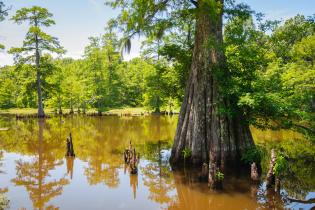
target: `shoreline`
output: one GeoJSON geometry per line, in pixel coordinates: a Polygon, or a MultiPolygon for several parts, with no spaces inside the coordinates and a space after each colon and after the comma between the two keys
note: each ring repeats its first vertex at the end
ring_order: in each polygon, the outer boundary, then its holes
{"type": "MultiPolygon", "coordinates": [[[[65,117],[66,116],[86,116],[91,117],[114,116],[133,116],[131,117],[140,116],[160,116],[173,115],[177,115],[180,113],[177,110],[172,112],[162,111],[159,113],[152,112],[145,109],[141,107],[138,107],[134,108],[125,108],[111,109],[107,111],[102,112],[102,114],[99,114],[95,109],[89,110],[85,113],[81,112],[83,111],[78,112],[77,110],[72,113],[71,114],[70,109],[64,109],[62,114],[57,113],[53,110],[48,108],[45,112],[46,114],[45,118],[59,117],[61,116],[65,117]]],[[[26,108],[28,109],[12,109],[0,110],[0,116],[14,117],[17,119],[19,119],[38,118],[37,111],[37,109],[30,109],[26,108]]]]}

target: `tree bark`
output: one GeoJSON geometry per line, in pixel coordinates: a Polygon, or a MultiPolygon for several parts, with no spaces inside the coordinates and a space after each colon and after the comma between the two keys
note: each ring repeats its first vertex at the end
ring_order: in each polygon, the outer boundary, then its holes
{"type": "Polygon", "coordinates": [[[216,163],[219,168],[224,166],[225,161],[231,160],[233,161],[238,160],[244,150],[254,144],[248,125],[241,114],[237,113],[231,116],[221,111],[232,107],[232,101],[224,97],[220,90],[218,74],[224,75],[225,79],[229,77],[223,50],[222,23],[223,5],[225,0],[213,0],[217,6],[214,10],[207,1],[199,0],[197,9],[195,42],[191,68],[189,77],[186,88],[185,95],[180,112],[179,119],[171,156],[171,162],[174,164],[183,162],[182,152],[186,147],[192,151],[190,159],[191,163],[199,165],[209,161],[209,154],[211,152],[213,160],[210,161],[216,163]]]}
{"type": "Polygon", "coordinates": [[[61,101],[61,94],[60,93],[61,91],[59,86],[58,97],[58,101],[59,115],[62,115],[63,114],[62,110],[61,101]]]}
{"type": "Polygon", "coordinates": [[[267,188],[271,188],[275,186],[276,181],[275,172],[274,174],[274,169],[276,162],[276,154],[274,149],[272,149],[271,152],[271,159],[269,164],[269,168],[266,179],[266,186],[267,188]]]}
{"type": "MultiPolygon", "coordinates": [[[[39,36],[35,35],[36,46],[35,59],[36,69],[37,75],[36,79],[37,83],[38,103],[38,117],[40,118],[44,118],[45,116],[44,110],[43,107],[42,96],[41,81],[40,64],[40,56],[38,44],[38,37],[39,36]]],[[[37,24],[36,25],[37,27],[37,24]]]]}
{"type": "Polygon", "coordinates": [[[259,177],[258,170],[257,166],[255,162],[254,161],[251,165],[251,177],[252,181],[259,181],[259,177]]]}

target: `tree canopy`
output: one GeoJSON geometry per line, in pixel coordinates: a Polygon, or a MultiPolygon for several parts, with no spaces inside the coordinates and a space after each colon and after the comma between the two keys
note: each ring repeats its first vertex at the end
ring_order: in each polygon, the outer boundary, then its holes
{"type": "MultiPolygon", "coordinates": [[[[17,63],[13,66],[2,67],[0,73],[0,105],[1,109],[32,107],[37,107],[36,44],[40,53],[39,67],[44,106],[61,111],[62,109],[79,110],[95,109],[101,113],[109,108],[146,106],[150,111],[177,111],[183,100],[186,83],[188,79],[194,45],[196,10],[200,9],[194,1],[185,1],[180,4],[175,1],[149,1],[144,4],[140,1],[107,1],[107,4],[115,8],[121,8],[120,17],[109,22],[103,34],[97,37],[91,37],[89,45],[85,49],[84,57],[78,60],[51,56],[56,53],[64,53],[63,49],[56,38],[44,32],[41,28],[55,25],[52,14],[42,7],[22,8],[10,19],[18,24],[26,21],[30,26],[22,46],[9,51],[15,55],[17,63]],[[125,62],[121,54],[121,46],[129,47],[131,38],[137,34],[147,37],[143,43],[140,57],[125,62]]],[[[288,128],[311,129],[314,124],[314,33],[315,27],[314,18],[298,15],[283,22],[277,21],[263,20],[260,14],[252,12],[246,5],[233,5],[227,2],[224,7],[227,18],[224,27],[223,47],[230,79],[223,78],[222,93],[236,101],[237,108],[243,112],[250,123],[259,127],[288,128]]],[[[7,7],[1,2],[2,20],[7,12],[7,7]]]]}
{"type": "Polygon", "coordinates": [[[38,117],[45,117],[43,105],[42,92],[42,82],[45,83],[45,80],[41,81],[43,62],[45,59],[41,58],[43,54],[49,52],[60,54],[64,52],[63,48],[61,47],[57,38],[53,37],[42,31],[41,27],[48,27],[55,24],[54,20],[50,18],[54,16],[45,8],[34,6],[30,8],[24,8],[17,10],[15,15],[11,18],[15,23],[20,24],[24,22],[28,22],[30,26],[27,33],[22,47],[18,48],[11,48],[8,52],[14,54],[15,62],[23,65],[26,63],[33,64],[36,70],[37,95],[38,113],[38,117]]]}

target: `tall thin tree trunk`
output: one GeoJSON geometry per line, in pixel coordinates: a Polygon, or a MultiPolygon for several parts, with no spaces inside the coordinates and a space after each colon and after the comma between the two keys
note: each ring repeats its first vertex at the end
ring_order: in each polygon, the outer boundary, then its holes
{"type": "Polygon", "coordinates": [[[59,115],[62,115],[63,113],[62,109],[61,94],[61,80],[60,71],[57,73],[59,73],[58,80],[58,101],[59,115]]]}
{"type": "Polygon", "coordinates": [[[171,156],[171,162],[175,164],[183,162],[182,152],[186,147],[192,151],[190,161],[194,164],[201,164],[209,161],[216,164],[220,168],[224,166],[225,162],[229,160],[238,160],[243,151],[254,144],[252,138],[248,125],[245,121],[240,113],[229,115],[223,111],[231,107],[231,101],[223,96],[220,92],[218,73],[228,78],[228,73],[226,69],[226,63],[222,46],[223,41],[222,34],[222,16],[224,0],[211,0],[217,5],[212,8],[208,1],[198,0],[195,41],[192,64],[181,109],[171,156]],[[211,151],[211,159],[209,156],[211,151]]]}
{"type": "Polygon", "coordinates": [[[73,101],[72,94],[71,92],[70,103],[70,112],[69,112],[71,115],[74,114],[73,105],[73,101]]]}
{"type": "Polygon", "coordinates": [[[40,64],[40,56],[38,44],[38,37],[36,34],[35,38],[36,42],[36,48],[35,57],[36,67],[37,75],[36,79],[37,83],[38,103],[38,117],[40,118],[44,118],[45,116],[44,110],[43,107],[42,96],[41,81],[40,64]]]}
{"type": "Polygon", "coordinates": [[[60,90],[59,88],[58,97],[58,103],[59,113],[58,111],[59,115],[62,115],[63,114],[61,104],[61,97],[60,90]]]}
{"type": "Polygon", "coordinates": [[[101,116],[102,114],[102,102],[100,100],[102,99],[98,99],[97,105],[98,103],[97,107],[98,105],[98,115],[101,116]]]}

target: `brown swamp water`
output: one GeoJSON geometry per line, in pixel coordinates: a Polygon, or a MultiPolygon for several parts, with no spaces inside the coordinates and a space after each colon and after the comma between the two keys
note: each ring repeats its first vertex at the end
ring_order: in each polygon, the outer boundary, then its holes
{"type": "Polygon", "coordinates": [[[168,162],[171,147],[176,128],[177,117],[156,116],[144,117],[86,117],[74,116],[65,118],[54,118],[43,120],[29,120],[17,121],[13,119],[1,117],[0,122],[0,127],[9,127],[9,131],[0,131],[0,192],[10,200],[10,209],[63,209],[70,210],[109,209],[148,210],[167,209],[171,210],[244,209],[309,209],[314,208],[314,203],[302,203],[315,197],[315,156],[314,145],[301,135],[292,131],[262,131],[252,127],[252,132],[256,142],[266,153],[263,163],[263,168],[265,172],[270,149],[275,148],[291,157],[286,176],[281,183],[281,195],[266,193],[264,182],[257,184],[251,184],[247,175],[231,176],[225,175],[222,191],[210,191],[206,183],[199,182],[194,173],[189,170],[173,171],[168,162]],[[128,146],[130,139],[141,154],[138,175],[130,175],[123,161],[122,151],[128,146]],[[65,158],[66,138],[71,131],[73,137],[74,147],[76,158],[65,158]],[[295,202],[288,198],[293,198],[303,202],[295,202]]]}

